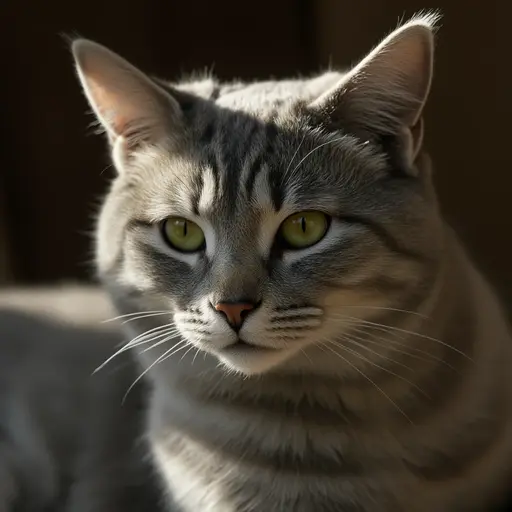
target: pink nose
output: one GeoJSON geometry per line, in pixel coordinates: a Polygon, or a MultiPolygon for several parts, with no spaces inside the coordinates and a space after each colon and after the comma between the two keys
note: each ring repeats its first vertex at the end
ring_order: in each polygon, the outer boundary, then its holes
{"type": "Polygon", "coordinates": [[[254,309],[254,305],[250,303],[238,303],[220,302],[215,305],[215,309],[223,313],[226,317],[229,324],[234,327],[239,327],[243,322],[246,313],[247,313],[254,309]]]}

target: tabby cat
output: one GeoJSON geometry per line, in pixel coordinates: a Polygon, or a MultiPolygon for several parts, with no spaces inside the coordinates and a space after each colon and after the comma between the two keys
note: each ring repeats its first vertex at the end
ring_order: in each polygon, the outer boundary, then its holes
{"type": "Polygon", "coordinates": [[[512,463],[512,339],[498,301],[440,215],[432,185],[429,160],[424,151],[422,113],[432,82],[434,15],[418,16],[396,29],[348,73],[329,72],[310,79],[222,84],[208,80],[170,85],[153,80],[104,47],[86,40],[74,41],[73,50],[84,92],[109,138],[118,175],[106,199],[98,224],[97,259],[98,271],[120,314],[146,313],[128,324],[129,346],[139,347],[143,373],[153,384],[148,422],[152,453],[171,504],[184,512],[315,511],[444,511],[487,510],[491,498],[510,482],[512,463]]]}
{"type": "Polygon", "coordinates": [[[96,249],[98,274],[124,323],[127,342],[115,357],[109,357],[99,375],[128,352],[136,353],[142,369],[135,380],[149,383],[147,433],[152,461],[163,492],[165,511],[196,512],[429,512],[488,511],[512,482],[512,339],[498,299],[441,216],[432,183],[430,162],[424,148],[422,114],[432,79],[435,15],[420,15],[399,27],[347,73],[330,72],[306,79],[221,84],[210,78],[171,85],[149,77],[100,44],[80,39],[72,44],[82,88],[108,137],[117,173],[99,216],[96,249]]]}

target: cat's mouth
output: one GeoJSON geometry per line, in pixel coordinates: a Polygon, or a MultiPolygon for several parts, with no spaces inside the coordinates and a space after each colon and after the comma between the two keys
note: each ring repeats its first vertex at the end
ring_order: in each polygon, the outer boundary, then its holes
{"type": "Polygon", "coordinates": [[[236,342],[229,345],[220,350],[218,354],[219,359],[230,369],[248,375],[252,375],[261,374],[266,372],[285,358],[286,354],[286,350],[279,348],[256,344],[239,338],[236,342]]]}
{"type": "Polygon", "coordinates": [[[228,346],[223,348],[223,352],[227,354],[241,354],[257,352],[275,352],[281,349],[277,348],[269,347],[266,346],[256,345],[239,338],[236,342],[228,346]]]}

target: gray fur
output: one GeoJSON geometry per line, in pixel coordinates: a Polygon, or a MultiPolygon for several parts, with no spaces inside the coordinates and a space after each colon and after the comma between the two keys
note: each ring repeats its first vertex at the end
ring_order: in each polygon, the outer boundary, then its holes
{"type": "Polygon", "coordinates": [[[101,324],[110,314],[109,300],[97,289],[71,286],[52,289],[6,289],[0,295],[0,512],[125,512],[156,511],[159,503],[156,480],[149,463],[143,428],[145,410],[144,387],[135,387],[124,402],[123,397],[140,370],[129,357],[123,355],[105,371],[93,374],[94,370],[113,352],[123,338],[113,324],[101,324]]]}
{"type": "Polygon", "coordinates": [[[133,315],[123,329],[130,340],[120,355],[133,348],[143,368],[142,377],[152,384],[147,427],[153,460],[169,500],[168,509],[190,512],[365,511],[449,512],[486,510],[510,482],[512,442],[511,336],[498,300],[441,217],[432,185],[430,162],[422,145],[422,111],[431,83],[434,17],[423,15],[398,28],[352,70],[301,80],[221,84],[212,79],[171,85],[150,78],[107,49],[89,41],[77,40],[73,47],[78,73],[87,97],[107,133],[117,173],[98,220],[96,256],[98,273],[120,314],[133,315]],[[319,209],[333,217],[328,234],[316,245],[300,252],[281,248],[276,237],[281,222],[295,212],[319,209]],[[170,216],[183,216],[199,224],[206,236],[205,252],[185,255],[170,248],[162,239],[161,224],[170,216]],[[260,303],[236,333],[211,305],[227,300],[260,303]],[[236,348],[239,337],[254,348],[236,348]]]}
{"type": "Polygon", "coordinates": [[[432,75],[433,17],[418,17],[396,30],[347,74],[331,72],[311,79],[223,85],[208,81],[174,85],[151,81],[119,57],[93,42],[76,41],[74,52],[85,93],[109,135],[118,174],[99,218],[97,257],[99,274],[121,313],[162,309],[169,313],[130,323],[130,336],[168,325],[175,329],[163,335],[139,357],[154,387],[149,418],[152,451],[169,493],[185,512],[318,511],[445,511],[482,509],[510,477],[511,433],[510,334],[498,302],[440,216],[430,178],[430,163],[422,147],[422,109],[428,95],[432,75]],[[290,214],[305,210],[322,210],[333,217],[330,229],[323,241],[304,251],[279,250],[276,232],[290,214]],[[174,214],[197,222],[207,236],[204,254],[181,254],[162,242],[160,223],[174,214]],[[261,303],[236,333],[210,305],[230,301],[261,303]],[[249,351],[231,347],[240,339],[259,349],[249,351]]]}
{"type": "Polygon", "coordinates": [[[100,217],[97,256],[99,272],[121,313],[153,309],[170,311],[167,318],[154,317],[132,324],[131,335],[169,323],[178,330],[140,356],[154,387],[149,425],[155,461],[167,483],[169,493],[186,511],[361,510],[451,511],[482,508],[509,477],[511,444],[510,387],[505,366],[510,363],[510,336],[498,302],[440,217],[430,179],[430,163],[422,148],[422,108],[429,92],[432,70],[432,16],[413,20],[387,37],[369,56],[347,74],[330,73],[308,80],[222,85],[209,81],[170,86],[152,84],[120,58],[91,42],[75,42],[75,55],[85,91],[108,132],[119,174],[100,217]],[[313,248],[296,252],[274,252],[278,225],[293,212],[319,209],[334,218],[328,236],[313,248]],[[198,222],[207,236],[204,255],[180,255],[163,244],[157,225],[171,214],[198,222]],[[236,334],[208,304],[236,300],[262,303],[236,334]],[[261,349],[248,354],[229,348],[239,338],[261,349]],[[112,88],[122,74],[125,86],[112,88]]]}

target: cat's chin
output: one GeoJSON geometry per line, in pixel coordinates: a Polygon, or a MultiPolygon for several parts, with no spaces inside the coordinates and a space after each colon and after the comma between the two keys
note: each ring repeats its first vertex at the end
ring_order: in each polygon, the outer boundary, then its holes
{"type": "Polygon", "coordinates": [[[247,375],[255,375],[265,373],[286,360],[290,356],[289,351],[283,349],[279,349],[259,346],[239,341],[224,348],[217,353],[219,360],[226,366],[228,370],[238,372],[247,375]]]}

